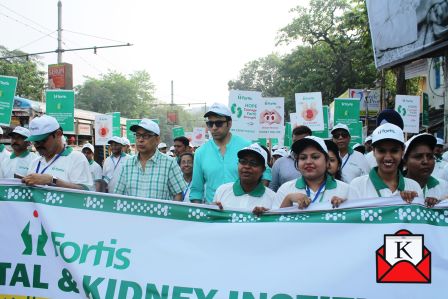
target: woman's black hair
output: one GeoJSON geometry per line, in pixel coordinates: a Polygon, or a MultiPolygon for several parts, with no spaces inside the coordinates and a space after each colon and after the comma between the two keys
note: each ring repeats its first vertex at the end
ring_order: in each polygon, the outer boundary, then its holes
{"type": "Polygon", "coordinates": [[[334,178],[338,180],[342,180],[341,168],[342,162],[341,157],[340,159],[339,149],[337,145],[331,140],[324,140],[328,150],[329,151],[333,152],[336,157],[338,161],[338,169],[335,174],[334,177],[334,178]]]}

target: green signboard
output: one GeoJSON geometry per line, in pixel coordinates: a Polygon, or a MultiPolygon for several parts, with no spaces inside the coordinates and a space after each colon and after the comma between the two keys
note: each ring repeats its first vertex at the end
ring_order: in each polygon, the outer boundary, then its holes
{"type": "Polygon", "coordinates": [[[258,138],[257,142],[256,140],[257,143],[266,147],[267,147],[267,138],[258,138]]]}
{"type": "Polygon", "coordinates": [[[285,146],[291,147],[292,143],[292,127],[290,122],[286,122],[285,125],[284,145],[285,146]]]}
{"type": "Polygon", "coordinates": [[[271,145],[272,147],[276,145],[278,145],[279,141],[278,138],[271,138],[270,141],[271,141],[271,145]]]}
{"type": "Polygon", "coordinates": [[[14,100],[17,84],[18,79],[16,77],[0,76],[0,124],[2,125],[9,126],[10,124],[14,100]]]}
{"type": "Polygon", "coordinates": [[[422,126],[425,127],[429,127],[429,97],[427,93],[423,93],[423,98],[422,121],[422,126]]]}
{"type": "Polygon", "coordinates": [[[120,119],[121,115],[120,112],[113,112],[107,114],[112,115],[112,124],[113,128],[112,132],[112,136],[116,136],[121,137],[121,124],[120,119]]]}
{"type": "Polygon", "coordinates": [[[75,130],[74,125],[74,103],[75,99],[73,90],[46,90],[46,114],[55,117],[65,133],[70,133],[74,134],[75,130]]]}
{"type": "Polygon", "coordinates": [[[348,125],[359,122],[360,118],[360,101],[357,99],[335,99],[334,106],[334,125],[340,123],[348,125]]]}
{"type": "Polygon", "coordinates": [[[174,127],[172,130],[173,139],[174,138],[184,136],[185,136],[184,128],[180,126],[178,127],[174,127]]]}
{"type": "Polygon", "coordinates": [[[127,119],[126,122],[126,129],[127,137],[129,140],[131,144],[135,144],[136,142],[134,134],[130,129],[131,126],[136,125],[140,123],[141,119],[127,119]]]}
{"type": "Polygon", "coordinates": [[[327,106],[323,106],[323,112],[324,126],[324,130],[320,131],[315,131],[313,132],[313,136],[316,136],[325,139],[329,138],[329,107],[327,106]]]}
{"type": "Polygon", "coordinates": [[[351,147],[355,144],[358,143],[363,144],[362,135],[363,127],[363,123],[360,121],[356,122],[358,123],[353,123],[348,125],[350,132],[351,138],[349,146],[351,147]]]}

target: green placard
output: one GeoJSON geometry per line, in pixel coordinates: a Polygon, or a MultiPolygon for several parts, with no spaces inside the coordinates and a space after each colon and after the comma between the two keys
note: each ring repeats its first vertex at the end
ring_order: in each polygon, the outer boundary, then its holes
{"type": "Polygon", "coordinates": [[[334,102],[334,125],[340,123],[348,125],[359,122],[360,116],[360,103],[359,99],[340,99],[336,98],[334,102]]]}
{"type": "Polygon", "coordinates": [[[423,93],[423,97],[422,101],[423,106],[422,113],[422,126],[425,127],[429,127],[429,97],[427,93],[423,93]]]}
{"type": "Polygon", "coordinates": [[[133,144],[137,143],[135,141],[134,131],[133,133],[130,129],[131,125],[132,126],[140,123],[141,119],[127,119],[126,122],[126,131],[127,137],[132,145],[133,144]]]}
{"type": "Polygon", "coordinates": [[[266,147],[267,147],[267,139],[265,138],[258,138],[257,142],[256,140],[257,143],[266,147]]]}
{"type": "Polygon", "coordinates": [[[291,124],[290,122],[286,122],[285,125],[284,146],[286,146],[291,147],[292,143],[292,129],[291,124]]]}
{"type": "Polygon", "coordinates": [[[279,141],[278,138],[271,138],[270,141],[271,142],[271,146],[273,146],[278,145],[279,141]]]}
{"type": "Polygon", "coordinates": [[[0,124],[7,126],[10,126],[11,117],[17,84],[18,79],[15,77],[4,76],[0,76],[0,124]]]}
{"type": "Polygon", "coordinates": [[[182,137],[180,136],[185,136],[184,128],[179,126],[178,127],[174,127],[172,130],[172,132],[173,138],[182,137]]]}
{"type": "Polygon", "coordinates": [[[75,99],[73,90],[46,90],[46,114],[55,117],[65,133],[70,133],[74,134],[74,103],[75,99]]]}
{"type": "Polygon", "coordinates": [[[351,147],[355,144],[358,143],[363,144],[362,135],[363,126],[363,122],[359,121],[357,123],[353,123],[348,125],[350,132],[351,139],[350,142],[349,147],[351,147]]]}
{"type": "Polygon", "coordinates": [[[120,112],[111,112],[113,113],[108,113],[106,114],[112,115],[112,124],[113,128],[112,135],[115,136],[121,137],[121,124],[120,120],[121,114],[120,112]]]}
{"type": "Polygon", "coordinates": [[[325,139],[329,138],[329,129],[328,131],[329,125],[329,107],[327,106],[323,106],[323,112],[324,126],[324,130],[320,131],[315,131],[313,132],[313,136],[316,136],[325,139]]]}

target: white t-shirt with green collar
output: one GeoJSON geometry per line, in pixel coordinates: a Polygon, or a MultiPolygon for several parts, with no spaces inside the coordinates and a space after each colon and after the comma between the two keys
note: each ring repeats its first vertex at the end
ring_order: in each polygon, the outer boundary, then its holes
{"type": "Polygon", "coordinates": [[[350,147],[347,154],[343,157],[341,157],[342,162],[341,167],[341,171],[342,181],[349,183],[355,178],[364,175],[368,174],[370,170],[370,167],[365,156],[361,153],[353,150],[350,147]]]}
{"type": "Polygon", "coordinates": [[[403,177],[401,173],[398,174],[399,178],[398,179],[399,182],[396,190],[392,192],[384,182],[378,175],[377,171],[377,167],[374,167],[368,174],[354,179],[350,184],[351,189],[348,196],[348,200],[365,199],[383,197],[391,197],[395,196],[400,195],[400,191],[414,191],[418,193],[418,197],[423,197],[423,193],[421,188],[419,184],[415,181],[409,178],[403,177]]]}
{"type": "Polygon", "coordinates": [[[14,174],[18,174],[25,177],[28,173],[30,163],[38,157],[36,154],[27,150],[17,157],[13,152],[9,157],[9,159],[5,159],[1,164],[2,171],[4,178],[14,178],[14,174]]]}
{"type": "MultiPolygon", "coordinates": [[[[9,157],[11,153],[6,149],[4,144],[0,144],[0,165],[3,165],[8,158],[9,160],[9,157]]],[[[0,178],[5,178],[4,174],[1,167],[0,168],[0,178]]]]}
{"type": "Polygon", "coordinates": [[[438,199],[441,200],[445,199],[448,195],[448,182],[442,179],[436,178],[432,176],[431,175],[428,179],[427,184],[422,189],[424,198],[429,197],[433,197],[438,199]]]}
{"type": "Polygon", "coordinates": [[[103,165],[103,179],[108,185],[108,187],[109,193],[113,193],[115,189],[115,187],[118,182],[119,176],[122,168],[126,161],[130,156],[122,152],[120,156],[118,158],[112,155],[106,158],[103,165]]]}
{"type": "Polygon", "coordinates": [[[47,162],[44,157],[38,157],[30,163],[28,174],[35,173],[44,174],[48,174],[67,182],[80,185],[84,187],[84,189],[89,190],[93,187],[93,182],[89,167],[89,164],[85,156],[81,152],[75,151],[70,147],[66,147],[60,155],[56,155],[51,160],[47,162]]]}
{"type": "Polygon", "coordinates": [[[224,209],[239,209],[246,210],[251,212],[255,207],[264,207],[270,210],[275,197],[275,193],[271,189],[267,188],[260,182],[252,192],[246,193],[242,188],[238,179],[236,182],[227,183],[220,186],[216,191],[214,195],[213,202],[220,201],[224,209]]]}
{"type": "Polygon", "coordinates": [[[304,177],[292,180],[285,183],[278,189],[275,201],[272,208],[275,209],[279,209],[284,199],[288,194],[295,193],[301,193],[307,195],[307,188],[309,191],[309,198],[314,202],[331,202],[331,199],[335,196],[339,197],[343,199],[347,199],[349,191],[349,185],[341,181],[335,179],[328,174],[324,186],[321,191],[317,190],[315,192],[307,187],[304,177]]]}

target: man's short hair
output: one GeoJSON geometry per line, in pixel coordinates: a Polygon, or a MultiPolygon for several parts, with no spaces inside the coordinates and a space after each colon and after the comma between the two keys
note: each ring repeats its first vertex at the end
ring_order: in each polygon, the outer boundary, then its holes
{"type": "Polygon", "coordinates": [[[173,140],[175,141],[173,142],[178,141],[182,143],[186,146],[189,146],[189,141],[187,137],[183,136],[178,136],[180,137],[177,137],[173,140]]]}
{"type": "Polygon", "coordinates": [[[309,136],[313,135],[312,134],[312,132],[310,128],[304,125],[300,125],[300,126],[295,127],[292,132],[292,134],[297,136],[298,135],[302,135],[307,134],[309,136]]]}

